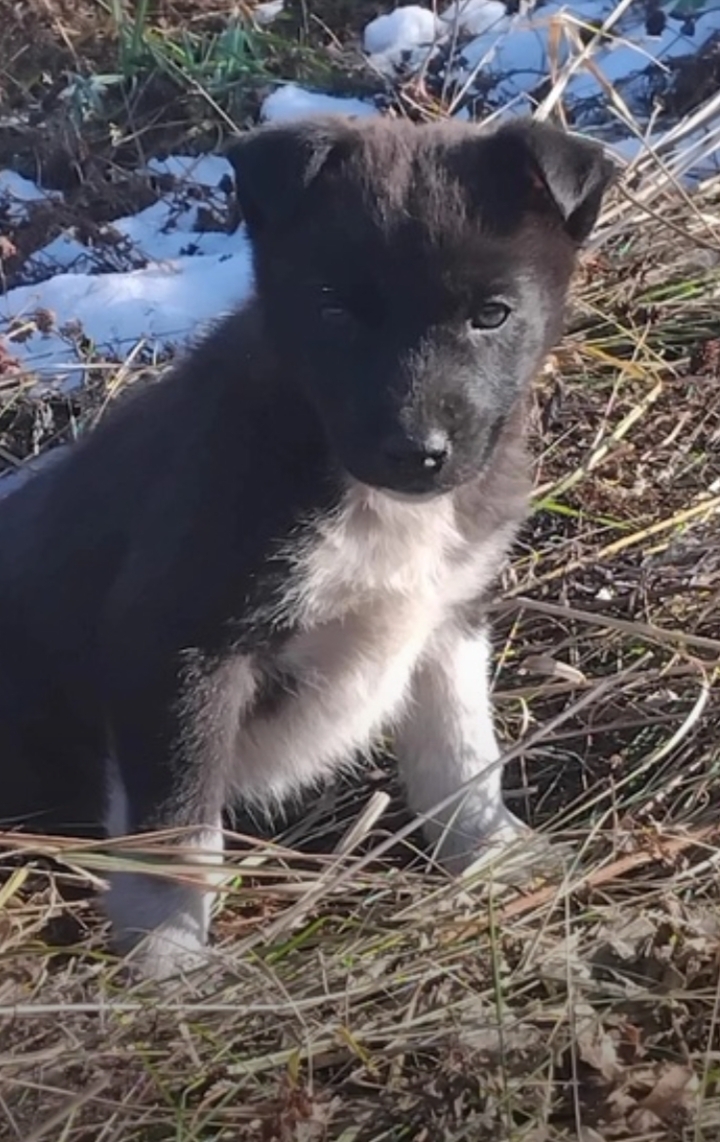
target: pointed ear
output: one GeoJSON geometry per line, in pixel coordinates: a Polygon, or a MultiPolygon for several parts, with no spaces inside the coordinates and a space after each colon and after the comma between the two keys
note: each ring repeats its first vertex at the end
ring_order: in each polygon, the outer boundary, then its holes
{"type": "Polygon", "coordinates": [[[617,176],[618,168],[607,156],[601,145],[538,121],[507,124],[496,132],[495,139],[524,144],[529,162],[529,174],[536,202],[539,194],[558,211],[567,234],[578,243],[582,243],[590,234],[598,217],[604,194],[617,176]]]}
{"type": "Polygon", "coordinates": [[[292,215],[303,193],[328,166],[336,164],[349,151],[350,133],[343,120],[328,118],[298,121],[286,124],[262,126],[249,131],[234,141],[226,155],[234,170],[238,204],[252,237],[269,226],[283,223],[292,215]]]}

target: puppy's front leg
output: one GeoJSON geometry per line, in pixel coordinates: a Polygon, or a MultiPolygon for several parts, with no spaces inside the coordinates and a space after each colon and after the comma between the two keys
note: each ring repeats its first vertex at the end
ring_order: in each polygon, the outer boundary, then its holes
{"type": "Polygon", "coordinates": [[[440,861],[454,871],[459,871],[487,853],[490,858],[501,846],[530,831],[505,806],[502,795],[500,753],[493,728],[489,692],[490,643],[486,631],[472,632],[456,624],[445,626],[424,656],[413,677],[411,700],[405,717],[396,734],[396,750],[412,811],[429,814],[424,832],[435,845],[440,861]],[[435,813],[434,807],[473,778],[472,785],[451,806],[435,813]]]}
{"type": "MultiPolygon", "coordinates": [[[[111,941],[116,950],[123,954],[130,952],[145,976],[159,979],[200,966],[208,934],[217,874],[208,873],[201,877],[194,868],[186,880],[144,871],[112,871],[109,876],[109,888],[104,899],[104,907],[112,926],[111,941]]],[[[129,824],[113,833],[111,822],[119,820],[119,806],[128,801],[127,792],[117,764],[113,760],[108,766],[111,804],[108,816],[108,834],[121,836],[157,827],[185,827],[177,842],[182,847],[184,862],[189,866],[222,863],[223,843],[221,815],[208,806],[205,812],[191,815],[203,817],[203,823],[189,828],[186,815],[168,811],[170,805],[156,807],[161,811],[134,816],[135,828],[129,824]]],[[[162,855],[162,864],[172,864],[174,854],[167,850],[162,855]]]]}
{"type": "MultiPolygon", "coordinates": [[[[129,701],[116,701],[111,710],[113,757],[108,766],[108,788],[107,831],[112,837],[164,829],[183,830],[176,843],[185,850],[184,859],[188,865],[222,863],[222,811],[226,795],[230,729],[223,729],[228,714],[219,703],[202,717],[183,718],[183,703],[151,688],[142,697],[136,692],[129,701]]],[[[203,877],[193,870],[191,877],[161,875],[143,871],[112,871],[104,905],[112,925],[112,941],[120,952],[133,951],[145,975],[161,978],[202,964],[215,890],[223,875],[209,870],[203,877]]],[[[170,844],[162,854],[162,863],[171,865],[177,856],[170,844]]]]}

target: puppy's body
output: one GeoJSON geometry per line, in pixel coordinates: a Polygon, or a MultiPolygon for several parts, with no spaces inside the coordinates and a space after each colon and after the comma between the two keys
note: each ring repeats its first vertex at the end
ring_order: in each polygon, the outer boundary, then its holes
{"type": "MultiPolygon", "coordinates": [[[[33,789],[14,812],[22,820],[47,808],[54,828],[96,828],[105,797],[105,776],[98,760],[109,751],[102,696],[119,668],[132,703],[148,697],[166,655],[180,656],[177,679],[193,734],[200,731],[189,709],[195,701],[210,733],[218,720],[236,734],[221,780],[245,799],[274,804],[370,746],[408,707],[410,677],[423,652],[448,625],[472,626],[477,612],[465,607],[482,598],[526,509],[528,481],[519,414],[509,427],[489,472],[450,495],[417,502],[401,499],[333,474],[321,440],[296,452],[300,410],[287,394],[278,394],[262,368],[261,393],[251,422],[242,391],[231,381],[227,404],[218,391],[206,418],[191,361],[173,379],[137,396],[74,451],[73,461],[37,477],[3,505],[1,562],[3,646],[26,652],[4,666],[13,688],[12,711],[0,726],[0,735],[17,722],[36,729],[42,758],[56,755],[57,764],[12,767],[13,785],[29,780],[33,789]],[[203,506],[191,526],[168,512],[166,497],[203,506]],[[257,422],[272,418],[277,454],[268,455],[268,440],[257,422]],[[113,632],[112,664],[104,664],[102,647],[113,632]],[[97,479],[99,465],[113,473],[112,484],[97,479]],[[36,716],[44,708],[55,712],[47,727],[36,716]],[[217,458],[232,457],[225,472],[217,472],[217,458]],[[221,708],[226,701],[237,707],[227,720],[221,708]]],[[[218,332],[220,355],[247,345],[255,315],[249,311],[218,332]]],[[[120,816],[114,832],[134,827],[120,816]]],[[[210,385],[223,374],[207,371],[210,385]]],[[[204,345],[206,362],[215,342],[204,345]]]]}
{"type": "MultiPolygon", "coordinates": [[[[412,807],[426,813],[471,778],[478,779],[463,801],[429,819],[428,832],[446,859],[460,865],[484,842],[516,832],[518,824],[503,806],[487,693],[487,645],[482,603],[526,508],[528,484],[522,441],[523,393],[557,333],[576,246],[592,223],[608,173],[594,150],[541,131],[483,137],[473,130],[325,124],[258,133],[237,155],[238,191],[254,243],[258,295],[243,312],[230,318],[164,380],[126,404],[64,461],[0,504],[0,764],[3,768],[1,816],[41,827],[96,828],[101,815],[111,835],[175,825],[192,827],[197,846],[219,852],[222,809],[237,798],[274,804],[367,749],[382,730],[392,730],[412,807]]],[[[126,872],[113,878],[107,906],[121,942],[150,929],[147,967],[163,973],[200,949],[207,929],[209,894],[126,872]]]]}

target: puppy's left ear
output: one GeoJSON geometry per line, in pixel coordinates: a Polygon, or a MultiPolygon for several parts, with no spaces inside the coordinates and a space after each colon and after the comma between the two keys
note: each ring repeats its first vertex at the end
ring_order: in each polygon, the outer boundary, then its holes
{"type": "Polygon", "coordinates": [[[588,237],[594,226],[600,211],[604,194],[617,176],[618,168],[607,156],[600,144],[537,121],[510,124],[499,130],[495,137],[499,140],[504,135],[507,142],[513,141],[523,143],[530,158],[529,174],[535,199],[541,196],[551,203],[560,214],[565,230],[574,241],[581,243],[588,237]]]}

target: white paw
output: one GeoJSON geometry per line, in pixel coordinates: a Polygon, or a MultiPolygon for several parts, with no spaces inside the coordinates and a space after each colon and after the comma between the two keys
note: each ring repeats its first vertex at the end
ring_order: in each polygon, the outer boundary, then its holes
{"type": "Polygon", "coordinates": [[[506,859],[512,854],[526,851],[528,842],[534,836],[533,831],[504,807],[502,811],[495,816],[490,829],[480,827],[478,822],[467,816],[450,828],[442,839],[438,850],[440,863],[451,873],[467,875],[481,868],[488,867],[506,859]]]}
{"type": "Polygon", "coordinates": [[[554,843],[546,836],[535,832],[503,806],[488,823],[486,814],[466,814],[447,829],[440,839],[436,849],[436,856],[446,870],[465,879],[482,874],[498,882],[526,886],[535,880],[557,874],[567,863],[568,849],[566,845],[554,843]]]}
{"type": "Polygon", "coordinates": [[[116,952],[127,957],[130,965],[146,978],[163,979],[195,970],[207,963],[206,945],[212,893],[201,888],[159,877],[135,872],[116,872],[109,875],[110,886],[104,901],[105,910],[111,921],[111,943],[116,952]]]}
{"type": "Polygon", "coordinates": [[[126,957],[128,966],[136,970],[139,975],[148,980],[164,981],[173,977],[185,975],[208,967],[210,956],[208,948],[196,935],[181,926],[167,925],[150,933],[134,945],[126,957]]]}
{"type": "Polygon", "coordinates": [[[459,871],[464,879],[486,872],[496,881],[517,886],[527,886],[538,879],[555,875],[566,866],[568,855],[568,846],[554,843],[545,835],[536,832],[509,814],[510,820],[504,821],[501,826],[476,846],[474,852],[470,854],[459,871]]]}

